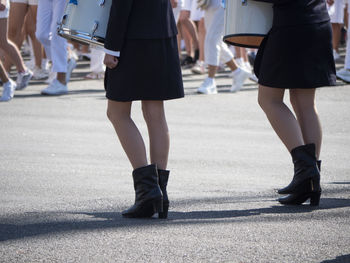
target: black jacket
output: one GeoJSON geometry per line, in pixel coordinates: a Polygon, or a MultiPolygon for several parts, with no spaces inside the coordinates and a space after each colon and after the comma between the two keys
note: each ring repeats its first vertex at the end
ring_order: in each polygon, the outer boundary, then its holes
{"type": "Polygon", "coordinates": [[[112,3],[105,41],[104,48],[115,51],[121,51],[124,43],[125,39],[159,39],[172,37],[177,34],[176,25],[171,5],[169,0],[112,0],[112,3]]]}
{"type": "Polygon", "coordinates": [[[328,21],[330,20],[327,9],[325,0],[254,0],[256,1],[273,3],[273,12],[274,16],[273,21],[273,26],[288,26],[308,24],[313,24],[328,21]]]}

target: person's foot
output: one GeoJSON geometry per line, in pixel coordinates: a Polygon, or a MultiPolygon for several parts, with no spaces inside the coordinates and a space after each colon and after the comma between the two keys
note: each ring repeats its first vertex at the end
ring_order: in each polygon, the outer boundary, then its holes
{"type": "Polygon", "coordinates": [[[28,68],[25,72],[19,72],[17,75],[17,79],[16,81],[17,85],[16,90],[20,90],[24,89],[28,86],[29,82],[31,79],[33,75],[32,70],[31,72],[28,68]]]}
{"type": "Polygon", "coordinates": [[[209,77],[204,80],[204,81],[198,89],[197,92],[203,94],[208,94],[206,95],[213,94],[217,94],[217,89],[215,81],[213,78],[209,78],[209,77]]]}
{"type": "Polygon", "coordinates": [[[49,72],[46,70],[40,68],[36,66],[34,69],[33,74],[33,79],[36,80],[40,80],[47,79],[49,76],[49,72]]]}
{"type": "Polygon", "coordinates": [[[105,74],[104,72],[92,72],[88,74],[84,77],[84,79],[91,80],[96,80],[103,79],[105,74]]]}
{"type": "Polygon", "coordinates": [[[251,74],[251,73],[242,68],[237,68],[233,73],[231,92],[236,92],[240,90],[241,90],[246,79],[248,79],[251,74]]]}
{"type": "Polygon", "coordinates": [[[192,69],[191,68],[192,73],[199,74],[205,74],[207,71],[206,66],[204,62],[205,61],[200,61],[198,60],[192,69]]]}
{"type": "Polygon", "coordinates": [[[66,80],[67,84],[70,80],[70,79],[72,72],[76,66],[77,64],[75,59],[74,58],[70,58],[68,61],[67,67],[66,78],[66,80]]]}
{"type": "Polygon", "coordinates": [[[5,83],[4,82],[3,88],[3,92],[1,98],[0,96],[0,101],[7,101],[11,100],[14,96],[14,92],[16,88],[17,84],[13,80],[9,79],[9,81],[5,83]]]}
{"type": "Polygon", "coordinates": [[[60,95],[67,94],[68,92],[68,90],[67,85],[65,85],[60,82],[56,79],[54,79],[49,85],[46,89],[42,90],[41,93],[43,95],[60,95]]]}
{"type": "Polygon", "coordinates": [[[347,68],[344,68],[340,69],[340,70],[336,72],[336,75],[337,77],[345,82],[350,83],[350,70],[346,69],[347,68]]]}

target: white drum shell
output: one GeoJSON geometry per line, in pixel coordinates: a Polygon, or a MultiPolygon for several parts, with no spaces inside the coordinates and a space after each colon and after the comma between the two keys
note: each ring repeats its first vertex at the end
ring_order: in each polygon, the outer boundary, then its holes
{"type": "Polygon", "coordinates": [[[229,44],[235,44],[239,46],[254,47],[258,47],[254,44],[257,40],[250,42],[249,39],[252,38],[257,37],[261,39],[265,36],[272,27],[273,13],[272,3],[259,2],[252,0],[243,1],[241,0],[226,0],[225,21],[225,42],[233,42],[229,44]],[[234,43],[235,39],[231,38],[236,36],[237,38],[237,42],[248,42],[246,43],[234,43]],[[241,38],[242,36],[246,36],[246,38],[241,38]],[[227,40],[230,37],[232,41],[227,40]]]}
{"type": "Polygon", "coordinates": [[[109,18],[110,9],[112,4],[112,0],[77,0],[78,4],[76,5],[71,3],[70,4],[68,0],[64,13],[63,19],[61,24],[58,30],[60,35],[67,38],[77,40],[81,42],[92,44],[103,45],[107,29],[108,22],[109,18]],[[104,5],[100,5],[101,2],[104,5]],[[94,31],[95,27],[97,29],[94,31]]]}

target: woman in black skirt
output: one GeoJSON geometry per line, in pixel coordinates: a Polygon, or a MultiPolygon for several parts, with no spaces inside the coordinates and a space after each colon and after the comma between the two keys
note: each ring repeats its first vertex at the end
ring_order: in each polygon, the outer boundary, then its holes
{"type": "Polygon", "coordinates": [[[290,152],[294,165],[294,176],[292,182],[285,188],[278,190],[278,194],[289,194],[278,199],[280,203],[298,205],[303,203],[310,198],[310,205],[318,205],[321,193],[320,180],[320,163],[319,159],[322,139],[321,127],[315,104],[315,88],[335,85],[336,79],[334,61],[332,53],[332,34],[325,0],[255,0],[274,3],[273,7],[274,11],[273,26],[271,30],[260,46],[255,63],[254,69],[259,81],[259,89],[258,102],[265,113],[274,130],[290,152]],[[295,115],[283,102],[285,89],[289,89],[290,99],[295,115]]]}
{"type": "Polygon", "coordinates": [[[169,205],[166,189],[169,173],[166,169],[167,165],[169,149],[169,134],[162,101],[184,97],[181,71],[179,61],[176,37],[177,33],[171,5],[169,0],[113,0],[111,8],[105,42],[105,50],[106,54],[104,62],[107,67],[105,78],[105,86],[108,103],[107,115],[113,125],[121,143],[134,169],[133,176],[136,198],[133,206],[122,213],[124,217],[151,217],[154,213],[158,213],[160,218],[166,218],[169,205]],[[141,100],[143,115],[147,125],[150,144],[150,166],[148,162],[144,141],[138,129],[130,116],[132,101],[141,100]]]}

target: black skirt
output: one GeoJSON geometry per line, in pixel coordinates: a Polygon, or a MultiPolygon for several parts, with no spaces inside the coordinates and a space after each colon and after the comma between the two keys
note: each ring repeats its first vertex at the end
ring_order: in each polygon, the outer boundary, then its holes
{"type": "Polygon", "coordinates": [[[273,27],[267,36],[263,41],[258,51],[254,65],[254,70],[259,80],[259,84],[270,87],[288,89],[307,89],[335,85],[336,79],[336,75],[335,66],[332,49],[332,30],[329,21],[316,24],[282,27],[273,27]]]}
{"type": "Polygon", "coordinates": [[[166,100],[184,97],[184,92],[178,52],[176,35],[172,38],[160,39],[126,39],[124,46],[120,52],[119,62],[116,68],[112,69],[106,69],[104,85],[105,83],[106,97],[111,100],[126,102],[126,101],[145,100],[166,100]]]}

